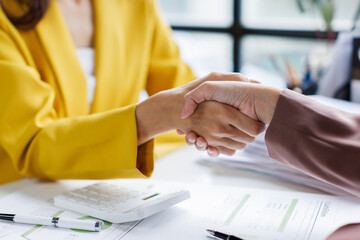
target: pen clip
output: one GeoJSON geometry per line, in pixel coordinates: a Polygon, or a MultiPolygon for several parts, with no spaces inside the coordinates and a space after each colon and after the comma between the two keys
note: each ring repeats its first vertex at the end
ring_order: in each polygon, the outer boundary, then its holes
{"type": "Polygon", "coordinates": [[[215,236],[209,235],[207,235],[207,239],[208,238],[216,240],[222,240],[222,239],[215,236]]]}

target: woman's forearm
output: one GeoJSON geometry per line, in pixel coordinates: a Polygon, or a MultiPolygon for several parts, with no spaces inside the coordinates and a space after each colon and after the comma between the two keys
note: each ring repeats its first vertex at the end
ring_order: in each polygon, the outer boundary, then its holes
{"type": "Polygon", "coordinates": [[[138,142],[138,146],[150,140],[156,136],[162,133],[172,130],[176,129],[179,125],[181,120],[180,117],[180,112],[182,107],[183,101],[183,95],[167,91],[162,92],[152,96],[143,102],[139,103],[136,108],[137,134],[138,142]]]}

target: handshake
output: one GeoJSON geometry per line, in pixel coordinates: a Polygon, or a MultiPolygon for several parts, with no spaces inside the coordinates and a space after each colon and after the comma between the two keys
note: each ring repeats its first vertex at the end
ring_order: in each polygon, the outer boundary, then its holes
{"type": "Polygon", "coordinates": [[[178,134],[182,135],[186,135],[186,141],[188,145],[194,145],[200,151],[207,151],[210,156],[216,156],[221,153],[227,155],[233,155],[239,149],[245,148],[247,144],[253,142],[256,136],[260,133],[265,130],[266,125],[271,122],[281,90],[264,86],[255,81],[251,80],[240,74],[234,73],[226,74],[212,73],[207,76],[196,80],[182,87],[188,90],[184,96],[184,100],[182,109],[181,116],[183,122],[182,127],[177,129],[178,134]]]}

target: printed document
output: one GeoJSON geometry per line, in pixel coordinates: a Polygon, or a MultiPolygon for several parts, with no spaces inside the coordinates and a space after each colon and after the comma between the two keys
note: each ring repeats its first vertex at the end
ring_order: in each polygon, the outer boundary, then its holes
{"type": "MultiPolygon", "coordinates": [[[[192,197],[185,201],[160,213],[140,221],[121,224],[106,223],[101,232],[90,232],[68,229],[58,229],[48,226],[38,226],[10,223],[0,220],[0,239],[18,239],[41,240],[45,239],[78,240],[86,239],[95,240],[110,239],[134,240],[139,239],[156,240],[167,239],[178,240],[183,239],[208,240],[205,230],[212,229],[241,237],[247,240],[276,239],[300,239],[312,239],[316,240],[323,239],[340,226],[352,222],[360,222],[360,201],[354,198],[333,196],[320,194],[311,194],[296,192],[275,191],[204,185],[189,185],[177,183],[170,183],[179,185],[190,190],[192,197]]],[[[0,199],[0,212],[16,213],[77,218],[84,219],[91,217],[57,208],[52,205],[52,199],[56,194],[93,183],[93,181],[61,181],[57,182],[38,182],[29,187],[10,194],[0,199]]],[[[125,181],[150,181],[148,180],[118,180],[125,181]]]]}

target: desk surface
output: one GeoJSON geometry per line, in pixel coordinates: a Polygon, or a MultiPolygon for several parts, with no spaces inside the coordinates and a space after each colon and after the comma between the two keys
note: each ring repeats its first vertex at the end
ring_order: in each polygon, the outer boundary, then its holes
{"type": "MultiPolygon", "coordinates": [[[[256,188],[261,188],[271,190],[300,191],[302,192],[319,193],[323,193],[319,191],[283,181],[260,175],[235,170],[211,167],[202,165],[198,160],[203,154],[195,149],[196,148],[186,146],[162,158],[158,159],[155,163],[155,168],[151,179],[161,180],[201,184],[210,185],[217,185],[237,187],[256,188]]],[[[22,180],[0,186],[0,198],[12,192],[24,187],[29,186],[33,183],[33,180],[22,180]]]]}
{"type": "MultiPolygon", "coordinates": [[[[130,232],[122,227],[114,226],[114,236],[105,235],[99,236],[95,239],[120,239],[112,237],[123,235],[125,230],[126,239],[168,239],[169,235],[175,240],[188,239],[206,239],[205,229],[215,225],[214,230],[219,228],[238,235],[242,233],[238,231],[240,225],[247,234],[252,232],[247,221],[256,213],[258,217],[251,220],[251,224],[263,224],[262,220],[269,226],[283,226],[283,222],[290,210],[292,211],[297,203],[298,213],[294,215],[296,220],[285,229],[281,228],[281,233],[273,232],[276,236],[281,235],[283,239],[292,239],[299,232],[303,234],[311,234],[311,239],[321,239],[345,222],[354,222],[360,220],[352,213],[360,210],[359,203],[331,196],[321,195],[308,195],[300,192],[308,192],[317,193],[315,190],[263,176],[240,171],[202,165],[200,159],[203,155],[194,148],[190,147],[184,147],[156,161],[152,180],[181,182],[191,193],[191,199],[180,204],[178,206],[143,220],[138,225],[128,225],[132,228],[130,232]],[[316,231],[312,231],[314,222],[312,216],[320,211],[323,206],[323,202],[330,202],[334,209],[342,208],[341,218],[334,218],[332,213],[327,215],[326,223],[316,227],[316,231]],[[267,213],[269,200],[275,204],[276,210],[273,214],[275,220],[268,223],[267,218],[263,219],[258,223],[259,216],[267,213]],[[238,215],[238,211],[249,196],[252,196],[247,208],[249,212],[245,211],[238,215]],[[292,191],[298,191],[291,193],[272,192],[266,191],[257,191],[256,188],[269,190],[292,191]],[[287,208],[277,208],[277,204],[291,207],[287,208]],[[218,221],[220,218],[230,222],[226,224],[218,221]],[[237,216],[236,224],[228,225],[237,216]],[[221,211],[209,211],[215,208],[221,207],[221,211]],[[178,226],[182,226],[188,231],[184,232],[178,226]],[[244,224],[238,219],[247,219],[244,224]],[[308,224],[298,224],[306,220],[308,224]],[[264,209],[255,212],[251,209],[264,209]],[[225,186],[236,187],[240,188],[226,188],[225,186]],[[309,213],[303,209],[311,209],[309,213]],[[298,229],[294,233],[293,228],[298,229]],[[318,238],[316,234],[323,236],[318,238]]],[[[39,183],[35,180],[25,179],[16,182],[0,186],[0,198],[18,190],[22,189],[21,195],[9,195],[10,199],[5,199],[11,208],[11,203],[17,208],[27,199],[31,199],[32,194],[27,194],[26,191],[38,193],[37,197],[42,200],[46,194],[52,194],[43,190],[54,184],[58,187],[76,183],[64,182],[47,184],[47,182],[39,183]],[[19,200],[19,196],[25,198],[19,200]]],[[[9,227],[10,234],[17,237],[21,234],[32,234],[30,239],[48,239],[49,235],[53,239],[55,229],[43,227],[41,231],[31,231],[18,225],[19,230],[13,233],[9,227]]],[[[69,234],[69,230],[57,230],[57,239],[69,234]],[[60,232],[64,235],[58,237],[60,232]]],[[[264,233],[267,239],[269,233],[256,232],[257,239],[263,239],[264,233]]],[[[88,239],[86,235],[81,235],[83,239],[88,239]]],[[[35,209],[40,209],[34,203],[35,209]]],[[[43,211],[42,207],[39,211],[43,211]]]]}
{"type": "Polygon", "coordinates": [[[271,190],[275,190],[298,191],[314,193],[323,193],[313,189],[282,181],[268,177],[252,173],[229,169],[211,167],[202,165],[198,160],[204,153],[199,152],[193,147],[186,146],[160,159],[155,162],[155,168],[152,177],[153,179],[184,182],[191,182],[199,184],[214,185],[220,185],[236,187],[257,188],[263,188],[271,190]]]}

